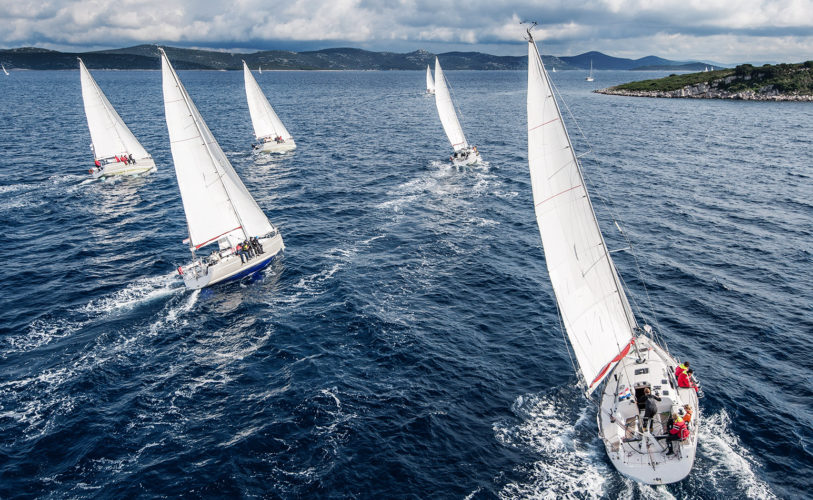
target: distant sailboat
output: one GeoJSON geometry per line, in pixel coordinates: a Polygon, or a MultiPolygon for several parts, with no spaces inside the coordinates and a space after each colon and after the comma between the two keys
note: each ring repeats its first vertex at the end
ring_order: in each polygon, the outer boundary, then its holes
{"type": "Polygon", "coordinates": [[[593,74],[592,59],[590,62],[590,70],[589,74],[586,78],[585,80],[589,82],[593,82],[594,80],[593,74]]]}
{"type": "Polygon", "coordinates": [[[441,122],[449,140],[454,150],[451,160],[455,165],[465,165],[474,164],[482,160],[476,146],[470,146],[466,139],[458,119],[451,96],[447,86],[446,80],[438,59],[436,56],[435,67],[435,96],[436,104],[441,122]]]}
{"type": "Polygon", "coordinates": [[[136,175],[157,170],[152,158],[135,137],[110,103],[89,72],[81,59],[79,59],[80,77],[84,107],[92,141],[91,146],[94,156],[95,166],[89,170],[93,178],[99,178],[120,175],[136,175]]]}
{"type": "Polygon", "coordinates": [[[555,67],[552,67],[552,72],[555,73],[556,73],[556,71],[555,67]]]}
{"type": "Polygon", "coordinates": [[[262,70],[261,66],[258,66],[258,70],[259,74],[262,74],[262,70]]]}
{"type": "Polygon", "coordinates": [[[657,342],[650,325],[639,327],[600,230],[580,166],[535,42],[528,29],[529,53],[527,107],[528,153],[535,211],[550,279],[554,291],[561,322],[568,337],[577,362],[580,385],[588,399],[604,383],[597,417],[600,436],[612,463],[621,473],[637,481],[649,484],[665,484],[680,481],[690,473],[695,457],[700,419],[697,394],[693,388],[678,388],[675,378],[676,360],[657,342]],[[668,419],[672,415],[682,416],[684,405],[688,405],[693,413],[687,438],[673,442],[675,453],[667,453],[668,419]],[[651,425],[643,421],[647,388],[660,397],[651,425]]]}
{"type": "Polygon", "coordinates": [[[5,69],[4,65],[0,64],[0,66],[2,66],[3,73],[7,76],[9,76],[9,74],[7,70],[5,69]]]}
{"type": "Polygon", "coordinates": [[[271,223],[246,188],[216,141],[178,77],[162,48],[161,53],[164,104],[174,166],[186,217],[189,237],[185,240],[193,254],[202,247],[213,244],[218,245],[207,257],[194,259],[193,263],[177,268],[187,288],[197,289],[249,275],[269,265],[275,256],[284,250],[284,244],[280,233],[271,223]],[[244,250],[241,244],[248,241],[256,243],[244,250]]]}
{"type": "Polygon", "coordinates": [[[249,110],[256,138],[258,142],[253,148],[259,152],[268,152],[281,153],[295,149],[296,145],[290,134],[274,111],[255,79],[248,68],[247,64],[243,60],[245,87],[249,110]]]}
{"type": "Polygon", "coordinates": [[[430,66],[427,64],[426,73],[426,90],[427,94],[435,94],[435,84],[431,72],[430,66]]]}

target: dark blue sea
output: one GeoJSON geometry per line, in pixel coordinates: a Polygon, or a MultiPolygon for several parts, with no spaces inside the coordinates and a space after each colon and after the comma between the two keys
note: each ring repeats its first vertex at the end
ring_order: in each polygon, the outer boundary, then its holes
{"type": "Polygon", "coordinates": [[[179,71],[181,79],[246,186],[283,234],[287,251],[263,275],[201,291],[186,291],[174,270],[189,260],[185,221],[169,149],[159,71],[92,71],[98,83],[159,166],[154,175],[101,182],[88,180],[92,160],[77,71],[16,71],[0,80],[0,282],[0,498],[238,497],[243,498],[787,498],[808,496],[813,484],[813,140],[811,104],[627,98],[590,93],[592,89],[665,74],[599,71],[591,84],[580,71],[553,74],[577,122],[566,120],[582,159],[608,245],[619,250],[627,245],[610,217],[615,213],[636,251],[613,254],[633,301],[646,306],[644,320],[658,325],[672,353],[691,362],[705,390],[701,438],[693,474],[679,484],[655,488],[635,484],[614,471],[596,434],[595,407],[581,395],[559,324],[534,215],[528,171],[524,72],[447,72],[466,133],[488,164],[453,169],[433,100],[423,94],[424,72],[264,72],[258,80],[299,146],[291,155],[254,157],[242,72],[179,71]]]}

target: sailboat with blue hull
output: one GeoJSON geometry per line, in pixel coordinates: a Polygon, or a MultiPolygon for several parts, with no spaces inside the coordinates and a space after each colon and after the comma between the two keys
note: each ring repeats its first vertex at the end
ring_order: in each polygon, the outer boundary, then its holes
{"type": "Polygon", "coordinates": [[[161,51],[164,104],[174,166],[186,217],[189,236],[186,240],[193,255],[194,261],[177,269],[188,289],[198,289],[220,283],[238,279],[265,268],[285,249],[280,232],[269,220],[247,189],[228,160],[195,106],[163,50],[161,51]],[[205,257],[195,256],[202,247],[212,247],[211,252],[205,257]]]}

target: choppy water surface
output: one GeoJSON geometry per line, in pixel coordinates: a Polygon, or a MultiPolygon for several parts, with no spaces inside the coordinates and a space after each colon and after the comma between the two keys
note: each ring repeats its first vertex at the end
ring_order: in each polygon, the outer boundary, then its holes
{"type": "MultiPolygon", "coordinates": [[[[684,483],[655,489],[634,484],[615,473],[596,434],[595,410],[580,394],[560,330],[534,217],[527,163],[524,72],[448,72],[467,135],[489,163],[477,168],[454,169],[444,160],[450,153],[432,99],[422,95],[423,72],[267,72],[256,76],[299,145],[295,153],[268,158],[250,155],[252,136],[240,72],[180,72],[180,76],[234,166],[286,240],[286,254],[260,277],[199,292],[185,291],[173,270],[187,261],[185,225],[165,127],[159,72],[93,71],[102,89],[158,163],[158,173],[141,178],[92,183],[85,172],[92,162],[77,72],[16,72],[0,81],[0,250],[6,259],[0,270],[0,497],[244,496],[248,497],[471,498],[559,497],[692,498],[805,496],[811,485],[813,432],[811,342],[813,294],[811,176],[813,106],[808,104],[636,99],[592,94],[590,89],[655,75],[601,71],[590,85],[575,71],[553,74],[595,152],[583,161],[594,196],[608,199],[632,239],[663,336],[674,354],[692,361],[705,388],[704,423],[695,470],[684,483]]],[[[629,253],[614,254],[636,302],[647,302],[629,253]]],[[[603,204],[596,202],[610,246],[625,245],[603,204]]],[[[569,122],[578,150],[589,148],[569,122]]]]}

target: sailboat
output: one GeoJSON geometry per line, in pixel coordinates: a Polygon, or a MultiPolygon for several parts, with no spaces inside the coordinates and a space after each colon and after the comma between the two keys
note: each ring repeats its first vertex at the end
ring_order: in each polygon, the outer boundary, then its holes
{"type": "Polygon", "coordinates": [[[448,138],[454,150],[453,154],[450,158],[454,165],[458,166],[474,164],[481,160],[477,147],[469,145],[466,139],[458,119],[452,99],[441,67],[436,56],[435,67],[435,100],[441,122],[448,138]]]}
{"type": "Polygon", "coordinates": [[[136,175],[157,170],[154,161],[125,124],[89,72],[81,59],[79,59],[80,77],[83,101],[92,143],[91,148],[93,152],[95,166],[88,170],[93,178],[102,178],[119,175],[136,175]]]}
{"type": "Polygon", "coordinates": [[[427,65],[426,72],[426,94],[435,94],[435,86],[430,67],[431,66],[427,65]]]}
{"type": "Polygon", "coordinates": [[[188,289],[197,289],[246,276],[264,268],[285,248],[280,232],[273,226],[244,185],[213,136],[178,77],[163,49],[159,49],[161,54],[164,106],[176,175],[186,217],[189,237],[183,242],[188,243],[194,260],[190,263],[177,269],[188,289]],[[195,257],[197,250],[210,245],[215,247],[207,257],[195,257]]]}
{"type": "Polygon", "coordinates": [[[281,153],[295,149],[296,145],[290,134],[276,114],[253,76],[248,68],[247,64],[243,60],[245,87],[249,110],[257,142],[254,146],[255,151],[281,153]]]}
{"type": "Polygon", "coordinates": [[[2,70],[5,75],[5,76],[9,76],[9,74],[7,70],[5,69],[4,65],[0,64],[1,67],[2,65],[2,70]]]}
{"type": "Polygon", "coordinates": [[[585,80],[589,82],[593,82],[594,80],[593,74],[592,59],[590,62],[590,70],[589,74],[586,78],[585,80]]]}
{"type": "Polygon", "coordinates": [[[258,66],[258,70],[259,74],[262,74],[262,70],[261,66],[258,66]]]}
{"type": "Polygon", "coordinates": [[[599,433],[611,461],[618,471],[638,482],[656,485],[680,481],[690,473],[695,457],[700,419],[696,389],[678,387],[674,372],[679,363],[658,340],[654,329],[648,325],[639,326],[598,224],[579,164],[539,52],[529,29],[528,34],[529,57],[527,107],[529,164],[536,215],[545,254],[545,258],[561,321],[578,364],[579,384],[588,399],[601,387],[597,420],[599,433]],[[692,411],[689,437],[681,441],[672,441],[674,453],[668,453],[668,420],[681,418],[686,404],[692,411]],[[646,388],[660,397],[651,430],[642,424],[646,388]]]}
{"type": "Polygon", "coordinates": [[[552,72],[555,73],[556,73],[556,71],[555,67],[552,67],[552,72]]]}

